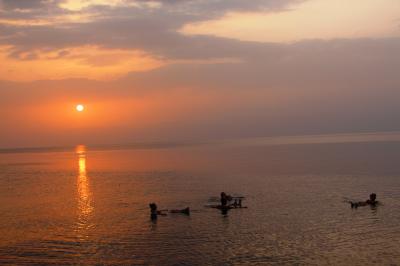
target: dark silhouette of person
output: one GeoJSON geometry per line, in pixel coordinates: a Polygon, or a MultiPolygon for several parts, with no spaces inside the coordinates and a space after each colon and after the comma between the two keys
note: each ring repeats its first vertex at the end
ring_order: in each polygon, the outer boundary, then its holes
{"type": "Polygon", "coordinates": [[[375,205],[379,202],[377,201],[376,200],[376,195],[377,194],[373,193],[371,195],[370,193],[369,199],[365,202],[369,205],[375,205]]]}
{"type": "Polygon", "coordinates": [[[151,203],[149,204],[150,210],[150,216],[152,220],[153,220],[157,219],[158,213],[157,209],[157,205],[155,203],[151,203]]]}
{"type": "Polygon", "coordinates": [[[227,215],[228,212],[231,207],[229,206],[228,205],[228,201],[232,200],[232,197],[228,195],[224,192],[221,192],[220,196],[222,197],[220,199],[221,205],[220,207],[222,215],[227,215]]]}
{"type": "Polygon", "coordinates": [[[227,206],[228,201],[227,196],[225,192],[221,192],[220,197],[221,207],[226,206],[227,206]]]}
{"type": "Polygon", "coordinates": [[[351,208],[357,208],[361,206],[376,206],[378,204],[378,200],[377,202],[376,197],[377,197],[375,193],[371,193],[369,196],[369,199],[365,201],[355,202],[350,202],[351,206],[351,208]]]}

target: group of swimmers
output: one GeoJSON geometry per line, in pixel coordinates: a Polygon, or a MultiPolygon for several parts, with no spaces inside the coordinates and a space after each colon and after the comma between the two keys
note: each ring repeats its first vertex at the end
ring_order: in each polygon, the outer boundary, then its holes
{"type": "MultiPolygon", "coordinates": [[[[234,208],[248,208],[242,206],[242,201],[243,197],[233,197],[229,195],[228,196],[225,192],[221,192],[220,197],[220,205],[211,205],[207,207],[211,207],[221,209],[221,210],[223,214],[227,214],[227,210],[234,208]]],[[[157,204],[155,203],[149,203],[151,219],[153,220],[157,219],[158,215],[165,216],[167,215],[167,212],[172,213],[190,215],[190,207],[187,207],[183,209],[165,210],[158,210],[157,204]]]]}
{"type": "MultiPolygon", "coordinates": [[[[220,192],[220,205],[211,205],[207,207],[217,208],[221,210],[222,214],[226,215],[228,211],[233,208],[248,208],[242,206],[242,197],[233,197],[230,195],[228,195],[224,192],[220,192]],[[233,199],[235,202],[231,203],[233,199]]],[[[352,201],[347,201],[351,204],[351,208],[357,208],[361,206],[377,206],[379,202],[376,199],[376,195],[377,194],[373,193],[369,195],[369,199],[365,201],[354,202],[352,201]]],[[[158,215],[162,215],[163,216],[167,215],[168,210],[158,210],[156,203],[149,203],[151,219],[153,220],[157,219],[158,215]]],[[[169,210],[169,213],[176,213],[181,214],[190,215],[190,207],[185,207],[187,208],[181,209],[169,210]]]]}

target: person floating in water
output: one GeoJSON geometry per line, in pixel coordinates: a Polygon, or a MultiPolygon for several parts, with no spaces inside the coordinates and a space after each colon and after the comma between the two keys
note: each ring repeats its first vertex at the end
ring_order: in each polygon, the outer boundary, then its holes
{"type": "Polygon", "coordinates": [[[378,205],[378,201],[376,199],[376,195],[377,194],[373,193],[369,195],[369,199],[365,201],[355,202],[351,202],[350,200],[351,208],[357,208],[361,206],[374,206],[378,205]]]}
{"type": "MultiPolygon", "coordinates": [[[[158,215],[162,215],[164,216],[168,215],[163,211],[169,211],[167,210],[158,210],[156,203],[151,203],[149,204],[150,210],[151,219],[153,220],[157,219],[158,215]]],[[[187,207],[183,209],[170,210],[169,212],[172,213],[179,213],[183,214],[190,215],[190,209],[191,208],[187,207]]]]}
{"type": "Polygon", "coordinates": [[[224,192],[221,192],[220,197],[220,201],[221,205],[220,208],[223,215],[227,215],[227,213],[230,208],[230,206],[228,206],[228,201],[232,200],[232,197],[228,195],[224,192]]]}
{"type": "Polygon", "coordinates": [[[242,199],[245,197],[233,197],[229,195],[228,196],[225,192],[221,192],[220,195],[220,204],[218,205],[208,205],[204,206],[207,207],[219,209],[221,210],[222,214],[226,215],[229,210],[235,208],[247,208],[246,206],[242,206],[242,199]],[[234,201],[232,204],[231,201],[234,200],[234,201]]]}
{"type": "Polygon", "coordinates": [[[229,195],[228,196],[225,192],[221,192],[220,197],[221,206],[227,206],[228,204],[228,202],[232,201],[233,197],[229,195]]]}
{"type": "Polygon", "coordinates": [[[150,209],[151,219],[153,220],[157,219],[158,215],[165,215],[167,214],[163,213],[163,210],[159,210],[156,208],[158,208],[156,204],[157,203],[150,203],[149,205],[150,209]]]}
{"type": "Polygon", "coordinates": [[[228,201],[227,196],[225,192],[221,192],[220,197],[221,206],[227,206],[228,201]]]}

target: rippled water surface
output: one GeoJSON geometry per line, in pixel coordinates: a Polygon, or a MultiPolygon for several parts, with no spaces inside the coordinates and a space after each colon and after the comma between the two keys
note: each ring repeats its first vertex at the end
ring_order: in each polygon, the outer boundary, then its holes
{"type": "Polygon", "coordinates": [[[80,147],[69,152],[9,153],[0,154],[0,264],[33,265],[53,264],[158,265],[234,265],[287,264],[400,265],[400,144],[395,142],[380,143],[362,143],[235,147],[187,147],[164,149],[97,151],[80,147]],[[211,197],[216,197],[222,191],[246,197],[244,204],[249,208],[232,210],[225,216],[215,209],[205,208],[211,197]],[[156,202],[161,209],[192,207],[191,215],[170,214],[152,222],[149,215],[148,202],[156,202]],[[343,201],[347,199],[364,200],[373,191],[384,204],[375,208],[366,207],[353,210],[343,201]]]}

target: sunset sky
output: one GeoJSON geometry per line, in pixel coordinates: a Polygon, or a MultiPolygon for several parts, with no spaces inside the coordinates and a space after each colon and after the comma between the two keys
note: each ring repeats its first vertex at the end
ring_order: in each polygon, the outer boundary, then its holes
{"type": "Polygon", "coordinates": [[[114,0],[0,0],[0,148],[19,147],[125,143],[147,141],[209,140],[248,137],[346,133],[400,130],[400,0],[114,0]],[[76,110],[78,103],[86,107],[81,113],[76,110]]]}

